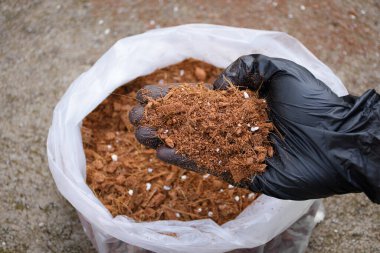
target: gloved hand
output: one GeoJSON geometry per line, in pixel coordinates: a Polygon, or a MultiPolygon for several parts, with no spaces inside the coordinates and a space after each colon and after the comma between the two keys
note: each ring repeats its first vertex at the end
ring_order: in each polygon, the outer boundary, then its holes
{"type": "MultiPolygon", "coordinates": [[[[260,96],[266,98],[269,106],[269,116],[281,134],[271,133],[271,139],[275,148],[275,156],[266,160],[267,166],[266,172],[253,178],[250,183],[243,186],[255,192],[261,192],[277,198],[299,200],[318,198],[353,192],[364,192],[372,201],[380,203],[380,96],[373,90],[368,91],[358,98],[353,96],[337,97],[324,83],[317,79],[306,69],[288,60],[268,57],[261,55],[250,55],[241,57],[229,66],[214,83],[214,89],[224,89],[231,83],[243,89],[246,88],[258,91],[260,96]]],[[[157,155],[160,159],[177,165],[181,167],[198,171],[202,169],[196,167],[192,161],[161,144],[153,129],[138,127],[136,133],[137,139],[142,143],[153,148],[158,148],[157,155]]],[[[135,107],[130,116],[132,122],[137,126],[144,107],[135,107]]],[[[165,92],[157,92],[157,86],[150,86],[152,97],[163,96],[165,92]]],[[[140,92],[138,96],[139,101],[144,103],[140,92]]]]}

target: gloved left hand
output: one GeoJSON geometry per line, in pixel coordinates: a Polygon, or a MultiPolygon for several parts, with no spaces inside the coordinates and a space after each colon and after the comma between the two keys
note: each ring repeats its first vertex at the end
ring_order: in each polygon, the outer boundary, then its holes
{"type": "MultiPolygon", "coordinates": [[[[267,98],[271,118],[284,137],[283,139],[272,133],[272,139],[276,151],[275,156],[266,160],[267,168],[266,172],[253,178],[249,184],[239,185],[256,192],[262,192],[268,195],[280,198],[298,200],[325,197],[335,194],[364,191],[374,202],[380,202],[380,97],[374,90],[369,91],[359,98],[350,96],[338,97],[322,82],[314,77],[308,70],[297,64],[288,60],[268,57],[261,55],[250,55],[241,57],[227,68],[220,76],[214,84],[215,89],[226,89],[226,84],[231,82],[241,88],[248,88],[254,90],[259,90],[261,96],[267,98]]],[[[137,125],[136,137],[143,144],[153,148],[157,148],[157,156],[162,160],[187,169],[204,172],[208,168],[198,168],[195,163],[162,144],[156,135],[153,128],[138,126],[143,112],[143,104],[146,102],[140,91],[136,97],[142,104],[133,109],[130,115],[131,122],[137,125]]],[[[148,85],[150,96],[155,98],[164,96],[169,88],[148,85]]],[[[229,175],[224,175],[222,179],[231,183],[229,175]]]]}

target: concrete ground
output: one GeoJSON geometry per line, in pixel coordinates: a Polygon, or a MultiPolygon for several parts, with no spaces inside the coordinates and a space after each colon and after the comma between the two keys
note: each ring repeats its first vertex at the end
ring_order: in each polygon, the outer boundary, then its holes
{"type": "MultiPolygon", "coordinates": [[[[151,29],[187,23],[211,23],[252,28],[284,31],[299,39],[324,62],[330,66],[343,81],[351,93],[360,94],[371,87],[380,91],[380,26],[379,21],[380,1],[326,1],[223,1],[134,1],[70,0],[64,1],[44,0],[0,0],[0,192],[0,252],[95,252],[83,232],[73,207],[59,195],[48,169],[45,144],[53,108],[73,80],[81,73],[86,70],[118,39],[151,29]]],[[[307,252],[380,252],[380,206],[372,203],[362,193],[328,198],[324,201],[327,213],[326,219],[314,231],[307,252]]]]}

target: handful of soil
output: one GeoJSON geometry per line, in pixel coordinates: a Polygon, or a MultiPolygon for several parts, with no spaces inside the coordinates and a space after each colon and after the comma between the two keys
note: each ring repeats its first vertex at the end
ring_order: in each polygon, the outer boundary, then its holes
{"type": "Polygon", "coordinates": [[[243,92],[232,86],[226,90],[211,90],[200,84],[196,85],[184,84],[173,88],[162,98],[156,99],[148,98],[148,102],[145,107],[142,125],[156,128],[158,135],[166,145],[194,161],[200,169],[211,174],[224,177],[228,176],[234,183],[238,184],[250,179],[257,173],[261,173],[266,169],[265,158],[273,156],[273,148],[268,139],[269,132],[273,129],[273,124],[268,120],[266,100],[258,98],[254,92],[247,90],[243,92]]]}

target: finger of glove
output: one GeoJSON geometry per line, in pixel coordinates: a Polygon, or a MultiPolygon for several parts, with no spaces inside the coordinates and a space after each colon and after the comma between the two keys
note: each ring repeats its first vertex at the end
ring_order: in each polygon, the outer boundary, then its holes
{"type": "Polygon", "coordinates": [[[135,134],[136,139],[142,144],[150,148],[156,149],[158,147],[164,143],[158,137],[156,131],[156,129],[148,127],[142,126],[141,126],[136,129],[135,134]]]}
{"type": "Polygon", "coordinates": [[[247,88],[251,89],[255,91],[260,90],[264,96],[268,91],[268,89],[264,89],[267,83],[269,83],[272,78],[278,74],[293,74],[293,70],[297,64],[286,59],[274,58],[258,54],[252,54],[250,55],[242,56],[240,57],[223,71],[214,83],[214,89],[225,89],[232,84],[242,89],[247,88]]]}
{"type": "Polygon", "coordinates": [[[272,79],[270,86],[271,86],[269,96],[267,97],[268,103],[271,109],[271,115],[277,119],[286,122],[290,121],[305,125],[312,126],[332,127],[334,125],[340,126],[341,120],[350,108],[348,103],[343,99],[334,94],[324,83],[316,79],[309,73],[301,73],[298,77],[287,75],[289,76],[280,76],[272,79]]]}
{"type": "Polygon", "coordinates": [[[204,173],[205,171],[197,167],[196,163],[188,158],[184,155],[183,155],[176,153],[175,149],[170,148],[166,146],[162,146],[157,149],[157,157],[161,160],[168,163],[185,169],[194,171],[200,173],[204,173]]]}
{"type": "Polygon", "coordinates": [[[271,139],[276,151],[275,155],[271,158],[266,159],[267,168],[265,172],[252,178],[249,188],[251,191],[263,193],[270,196],[282,199],[301,200],[311,199],[325,197],[331,195],[322,182],[322,184],[318,183],[320,177],[319,172],[315,170],[315,166],[304,161],[300,162],[298,153],[293,146],[284,141],[278,136],[272,134],[271,139]]]}
{"type": "Polygon", "coordinates": [[[254,58],[250,55],[240,57],[230,65],[220,74],[216,80],[213,85],[214,89],[219,90],[226,89],[232,85],[236,86],[240,88],[250,88],[254,89],[254,85],[260,81],[260,77],[254,70],[254,58]]]}
{"type": "MultiPolygon", "coordinates": [[[[297,200],[303,200],[319,198],[328,196],[330,195],[321,194],[317,191],[311,191],[307,186],[302,183],[299,184],[299,181],[297,181],[297,175],[286,175],[286,167],[285,171],[281,171],[276,167],[271,166],[273,165],[267,165],[267,171],[260,175],[256,175],[252,180],[250,186],[249,184],[249,189],[254,192],[258,192],[263,193],[269,196],[275,197],[280,199],[297,200]]],[[[271,159],[271,163],[276,163],[276,159],[271,159]]]]}
{"type": "Polygon", "coordinates": [[[298,80],[298,85],[310,88],[310,79],[316,79],[308,70],[293,62],[285,59],[268,57],[268,56],[257,54],[243,56],[239,58],[224,70],[214,83],[214,89],[226,89],[231,84],[243,88],[248,88],[254,90],[254,91],[259,90],[265,95],[268,91],[276,87],[265,87],[270,84],[274,78],[280,78],[279,86],[286,88],[287,84],[281,81],[281,77],[291,77],[298,80]]]}
{"type": "Polygon", "coordinates": [[[146,85],[146,86],[138,91],[136,95],[136,97],[137,101],[141,104],[145,104],[148,102],[149,98],[156,99],[164,97],[168,92],[170,88],[170,86],[150,85],[146,85]]]}
{"type": "Polygon", "coordinates": [[[137,100],[140,104],[132,108],[132,109],[129,114],[129,119],[131,123],[135,126],[139,125],[143,117],[144,113],[144,107],[143,105],[147,103],[149,99],[150,98],[155,99],[163,97],[168,93],[169,87],[167,86],[150,85],[146,85],[145,87],[141,89],[137,92],[136,97],[137,100]]]}
{"type": "Polygon", "coordinates": [[[138,106],[133,107],[129,113],[129,119],[131,123],[135,126],[138,126],[143,118],[144,114],[144,107],[140,105],[136,105],[138,106]]]}
{"type": "Polygon", "coordinates": [[[206,168],[198,167],[195,162],[188,158],[184,155],[176,153],[176,150],[165,146],[160,146],[157,150],[157,157],[161,160],[170,164],[176,165],[176,166],[202,174],[207,173],[211,174],[229,183],[230,184],[235,185],[239,185],[233,181],[231,173],[226,171],[220,174],[213,173],[213,172],[206,168]]]}
{"type": "MultiPolygon", "coordinates": [[[[265,194],[271,196],[283,199],[286,198],[286,188],[283,187],[282,181],[287,181],[287,173],[289,173],[289,168],[287,171],[285,164],[283,163],[285,158],[289,158],[290,153],[286,152],[291,148],[281,137],[273,133],[269,135],[275,149],[275,153],[274,156],[265,160],[267,166],[265,172],[261,174],[257,174],[252,178],[249,186],[248,187],[251,191],[256,192],[260,192],[265,194]]],[[[293,199],[295,198],[293,195],[293,199]]]]}

